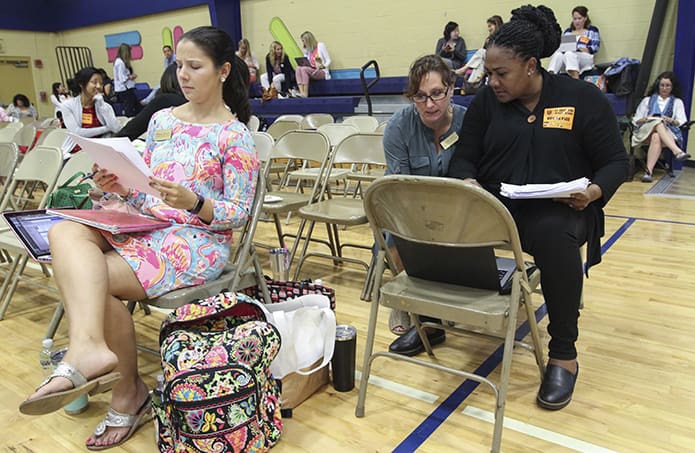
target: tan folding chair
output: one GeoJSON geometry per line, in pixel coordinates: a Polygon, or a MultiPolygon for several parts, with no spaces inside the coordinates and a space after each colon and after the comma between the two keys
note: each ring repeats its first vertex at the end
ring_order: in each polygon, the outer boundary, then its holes
{"type": "Polygon", "coordinates": [[[24,149],[26,153],[31,150],[31,147],[34,142],[36,135],[36,127],[32,124],[25,124],[16,134],[13,140],[21,150],[24,149]]]}
{"type": "MultiPolygon", "coordinates": [[[[145,309],[150,306],[166,309],[173,309],[196,300],[211,297],[223,291],[234,291],[252,286],[259,286],[265,303],[272,303],[260,263],[253,245],[253,240],[265,193],[265,176],[260,171],[255,194],[254,200],[248,221],[237,233],[239,237],[238,245],[223,270],[222,274],[216,279],[197,286],[178,289],[153,299],[145,299],[138,301],[128,301],[128,308],[131,314],[138,303],[145,309]]],[[[158,355],[160,352],[138,345],[138,349],[158,355]]]]}
{"type": "Polygon", "coordinates": [[[301,129],[318,129],[321,125],[334,123],[334,119],[333,116],[327,113],[312,113],[314,114],[309,114],[304,117],[301,122],[301,129]]]}
{"type": "Polygon", "coordinates": [[[364,417],[366,396],[372,361],[379,356],[407,362],[446,372],[487,385],[492,389],[496,397],[494,430],[491,451],[500,452],[505,404],[509,382],[519,305],[523,304],[528,321],[540,378],[543,374],[544,368],[541,344],[532,304],[532,293],[540,279],[540,272],[536,271],[527,277],[520,241],[514,220],[501,202],[485,190],[459,180],[443,178],[392,175],[376,180],[365,192],[364,204],[366,213],[379,245],[376,274],[377,296],[372,299],[356,415],[364,417]],[[516,263],[511,294],[500,296],[499,291],[473,288],[409,277],[404,271],[386,283],[382,283],[384,263],[388,250],[383,235],[384,230],[401,239],[415,243],[449,247],[490,247],[511,249],[516,263]],[[441,362],[405,356],[389,352],[373,352],[379,305],[408,311],[430,358],[435,356],[422,327],[435,327],[453,331],[458,330],[504,338],[502,365],[499,382],[494,382],[487,377],[445,366],[441,362]],[[420,322],[417,315],[424,315],[456,322],[458,327],[420,322]]]}
{"type": "Polygon", "coordinates": [[[0,179],[2,182],[2,188],[0,191],[0,201],[4,198],[19,160],[19,152],[16,143],[0,143],[0,179]]]}
{"type": "Polygon", "coordinates": [[[266,132],[272,136],[276,141],[284,134],[287,132],[301,129],[301,125],[300,121],[292,120],[276,120],[267,128],[266,132]]]}
{"type": "Polygon", "coordinates": [[[369,133],[374,132],[377,128],[379,124],[378,120],[372,116],[360,115],[356,115],[343,118],[343,123],[352,124],[356,126],[361,132],[369,133]]]}
{"type": "Polygon", "coordinates": [[[387,125],[388,125],[388,120],[387,120],[380,123],[379,124],[376,129],[375,132],[383,134],[387,125]]]}
{"type": "Polygon", "coordinates": [[[251,115],[247,124],[247,128],[248,128],[250,132],[256,132],[259,130],[260,126],[260,119],[255,115],[251,115]]]}
{"type": "Polygon", "coordinates": [[[295,121],[299,123],[301,123],[303,119],[303,115],[295,114],[283,114],[276,118],[276,121],[295,121]]]}
{"type": "MultiPolygon", "coordinates": [[[[266,164],[265,173],[267,177],[273,162],[277,160],[298,160],[307,161],[318,166],[318,177],[314,179],[311,187],[297,192],[281,191],[272,191],[267,194],[270,201],[263,203],[262,211],[274,218],[280,248],[285,246],[285,242],[279,215],[294,212],[301,207],[317,201],[323,192],[325,183],[324,174],[326,168],[330,150],[329,141],[325,134],[317,131],[310,131],[294,130],[286,133],[275,142],[270,158],[266,164]]],[[[290,257],[293,257],[299,242],[295,240],[290,257]]],[[[304,227],[302,221],[300,228],[304,227]]]]}
{"type": "MultiPolygon", "coordinates": [[[[49,196],[55,185],[63,162],[62,153],[57,148],[40,146],[27,153],[17,168],[6,193],[0,204],[0,212],[8,209],[19,210],[25,209],[29,201],[36,201],[37,209],[45,208],[49,196]],[[42,183],[47,187],[41,199],[36,200],[30,200],[25,197],[25,187],[38,182],[42,183]]],[[[0,308],[0,320],[3,318],[17,285],[23,273],[29,258],[24,249],[11,231],[7,228],[3,228],[0,232],[0,250],[4,251],[6,257],[10,254],[15,254],[5,275],[5,279],[0,290],[0,297],[2,301],[0,308]]],[[[50,275],[46,268],[42,266],[45,274],[50,275]]]]}
{"type": "MultiPolygon", "coordinates": [[[[361,199],[341,197],[334,197],[321,200],[315,203],[299,208],[298,215],[301,219],[309,221],[309,225],[306,236],[294,274],[294,280],[298,280],[304,261],[311,256],[329,259],[333,261],[349,262],[361,265],[369,271],[369,264],[361,260],[343,256],[343,247],[353,247],[371,250],[372,244],[367,245],[346,243],[341,245],[338,226],[346,227],[367,224],[367,219],[361,199]],[[332,234],[332,241],[335,248],[334,253],[329,255],[315,252],[308,253],[308,246],[312,236],[314,227],[316,222],[321,222],[326,224],[332,234]]],[[[355,165],[359,166],[380,165],[385,165],[385,158],[383,153],[376,153],[372,150],[381,148],[382,135],[378,134],[358,134],[349,135],[337,145],[333,151],[327,171],[334,171],[336,165],[355,165]]]]}

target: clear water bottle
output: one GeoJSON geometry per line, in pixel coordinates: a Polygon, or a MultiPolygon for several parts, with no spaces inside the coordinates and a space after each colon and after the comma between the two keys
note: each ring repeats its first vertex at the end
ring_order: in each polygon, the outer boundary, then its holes
{"type": "Polygon", "coordinates": [[[163,374],[158,374],[156,378],[157,382],[156,387],[152,391],[152,404],[158,407],[162,407],[163,396],[164,392],[164,378],[163,374]]]}
{"type": "Polygon", "coordinates": [[[51,358],[52,353],[53,341],[51,338],[46,338],[42,340],[42,348],[40,352],[39,357],[40,365],[42,369],[45,376],[48,376],[52,373],[53,369],[51,358]]]}

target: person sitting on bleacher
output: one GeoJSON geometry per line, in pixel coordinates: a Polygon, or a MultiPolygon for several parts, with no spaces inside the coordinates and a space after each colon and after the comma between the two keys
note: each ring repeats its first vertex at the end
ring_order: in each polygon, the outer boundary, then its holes
{"type": "Polygon", "coordinates": [[[295,73],[300,97],[308,97],[310,80],[326,80],[330,79],[329,67],[331,62],[331,59],[325,44],[317,41],[314,35],[310,31],[306,31],[300,36],[305,50],[305,56],[308,60],[308,66],[299,65],[296,69],[295,73]]]}
{"type": "Polygon", "coordinates": [[[277,41],[273,41],[270,45],[269,51],[265,58],[266,68],[266,72],[261,75],[261,84],[264,90],[268,90],[272,84],[279,94],[286,96],[289,91],[295,84],[295,73],[288,57],[284,52],[282,44],[277,41]]]}
{"type": "Polygon", "coordinates": [[[598,28],[592,25],[588,13],[588,9],[583,6],[577,6],[572,11],[572,22],[569,28],[565,30],[564,35],[575,35],[577,39],[575,51],[562,52],[558,50],[552,56],[548,68],[548,72],[555,74],[565,71],[572,77],[577,79],[581,73],[592,68],[594,64],[594,55],[598,52],[601,42],[598,28]]]}
{"type": "Polygon", "coordinates": [[[86,67],[76,73],[74,79],[68,80],[68,85],[74,96],[61,103],[60,111],[65,128],[74,133],[83,137],[99,137],[111,132],[116,133],[120,128],[120,124],[111,105],[106,102],[102,91],[102,76],[95,67],[86,67]]]}
{"type": "MultiPolygon", "coordinates": [[[[485,40],[481,48],[476,51],[465,65],[454,71],[457,76],[462,76],[467,86],[472,87],[477,85],[484,79],[484,64],[487,45],[490,38],[503,24],[503,19],[498,15],[493,15],[487,19],[488,36],[485,40]]],[[[469,91],[467,87],[465,91],[469,91]]]]}
{"type": "MultiPolygon", "coordinates": [[[[443,176],[447,174],[450,160],[459,137],[458,132],[462,125],[466,109],[460,105],[451,103],[454,90],[454,74],[444,60],[436,55],[427,55],[416,60],[410,68],[406,95],[413,103],[396,112],[389,121],[384,132],[383,144],[387,166],[386,174],[399,174],[429,176],[443,176]]],[[[394,341],[388,349],[392,352],[412,356],[425,350],[415,327],[411,328],[408,314],[399,310],[393,310],[390,316],[389,325],[392,332],[402,336],[394,341]]],[[[433,346],[444,341],[445,331],[437,329],[427,329],[430,342],[433,346]]],[[[403,269],[395,247],[391,247],[391,253],[397,263],[393,263],[399,271],[403,269]]],[[[387,241],[391,246],[391,240],[387,237],[387,241]]]]}
{"type": "Polygon", "coordinates": [[[179,288],[202,284],[220,275],[230,255],[233,230],[246,222],[252,206],[259,166],[253,140],[244,124],[250,117],[248,94],[248,71],[243,61],[234,55],[235,45],[228,33],[213,27],[198,27],[182,35],[177,46],[178,80],[188,100],[186,104],[157,112],[151,120],[144,157],[153,173],[149,184],[160,196],[154,196],[123,186],[116,175],[95,166],[94,182],[99,189],[125,197],[130,208],[172,223],[167,227],[156,231],[114,235],[73,221],[58,222],[48,232],[56,282],[69,319],[69,346],[62,362],[51,376],[20,407],[21,412],[33,415],[46,414],[59,409],[68,401],[89,392],[100,393],[112,387],[111,402],[106,417],[86,443],[88,450],[100,450],[122,444],[151,416],[149,389],[139,374],[133,319],[122,301],[156,297],[179,288]]]}
{"type": "Polygon", "coordinates": [[[687,122],[684,105],[681,99],[680,86],[674,72],[667,71],[660,74],[657,78],[646,97],[642,99],[633,118],[633,123],[636,127],[632,136],[632,147],[648,143],[647,160],[642,182],[652,182],[653,178],[652,172],[664,146],[674,154],[676,160],[686,160],[691,156],[683,151],[680,146],[683,142],[683,135],[679,127],[687,122]]]}
{"type": "Polygon", "coordinates": [[[466,61],[466,47],[465,40],[460,36],[459,25],[455,22],[451,21],[447,23],[443,32],[443,37],[438,40],[436,45],[435,54],[439,55],[447,64],[452,69],[457,69],[463,66],[466,61]]]}

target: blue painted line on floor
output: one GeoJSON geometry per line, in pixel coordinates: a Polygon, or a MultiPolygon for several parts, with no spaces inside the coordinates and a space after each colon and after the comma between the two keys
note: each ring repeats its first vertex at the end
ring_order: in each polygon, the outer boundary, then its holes
{"type": "MultiPolygon", "coordinates": [[[[392,453],[408,453],[415,452],[427,439],[463,402],[477,387],[480,383],[467,379],[445,400],[407,437],[394,449],[392,453]]],[[[502,362],[504,344],[501,344],[473,373],[486,377],[502,362]]],[[[605,254],[630,227],[638,218],[627,218],[626,222],[601,245],[601,255],[605,254]]],[[[516,330],[515,339],[520,341],[527,336],[530,330],[527,320],[516,330]]],[[[547,313],[546,305],[542,304],[535,312],[536,319],[539,323],[547,313]]]]}
{"type": "Polygon", "coordinates": [[[662,223],[690,226],[695,226],[695,223],[691,222],[687,222],[670,220],[657,219],[647,218],[634,217],[614,215],[606,215],[606,218],[635,219],[633,220],[662,223]]]}

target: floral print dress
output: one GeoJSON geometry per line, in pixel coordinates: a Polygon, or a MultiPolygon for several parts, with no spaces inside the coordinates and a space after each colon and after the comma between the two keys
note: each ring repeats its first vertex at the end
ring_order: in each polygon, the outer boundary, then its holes
{"type": "Polygon", "coordinates": [[[172,208],[157,198],[134,190],[127,203],[144,214],[172,222],[171,227],[149,232],[112,235],[102,231],[106,239],[133,269],[150,299],[178,288],[198,285],[218,277],[229,258],[232,239],[232,229],[242,226],[249,216],[254,196],[259,164],[252,138],[246,127],[236,119],[224,123],[204,124],[187,123],[176,118],[171,108],[158,111],[149,122],[144,159],[151,169],[155,177],[179,183],[213,202],[214,217],[210,224],[203,223],[197,216],[185,210],[172,208]]]}

